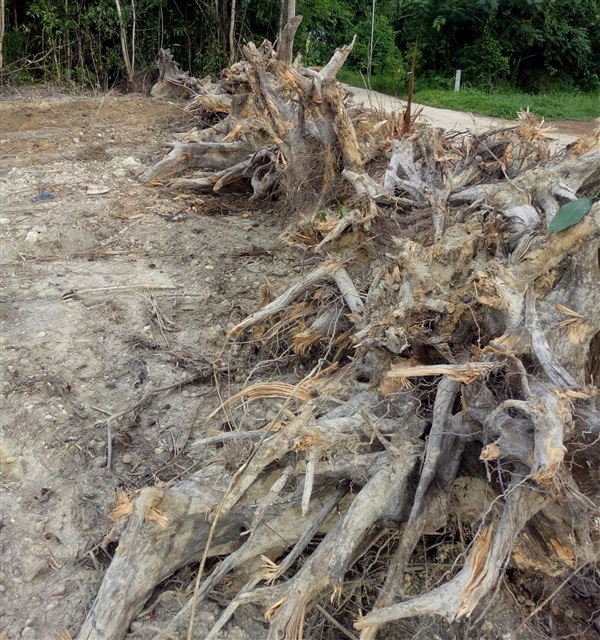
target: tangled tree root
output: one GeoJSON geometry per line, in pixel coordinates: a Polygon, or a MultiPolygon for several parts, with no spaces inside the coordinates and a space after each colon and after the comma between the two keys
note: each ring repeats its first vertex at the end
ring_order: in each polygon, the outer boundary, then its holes
{"type": "MultiPolygon", "coordinates": [[[[209,125],[182,136],[168,156],[142,175],[144,181],[213,192],[227,188],[285,200],[294,218],[286,237],[292,249],[324,261],[230,331],[231,341],[245,335],[271,351],[289,350],[316,364],[310,374],[296,384],[259,383],[235,398],[251,402],[280,402],[276,417],[254,432],[238,434],[254,443],[250,455],[233,475],[217,462],[171,489],[145,489],[123,510],[113,535],[120,543],[79,639],[122,639],[156,584],[178,568],[201,557],[224,557],[209,575],[201,575],[195,596],[177,618],[185,617],[225,579],[236,575],[237,590],[210,638],[240,605],[258,603],[270,624],[269,640],[300,639],[307,612],[325,595],[340,598],[348,570],[373,546],[386,526],[402,531],[373,610],[355,621],[362,639],[374,638],[381,625],[403,618],[433,614],[452,620],[471,615],[490,593],[509,562],[521,562],[553,576],[594,561],[598,555],[597,507],[600,487],[596,473],[600,459],[600,413],[598,405],[598,337],[600,330],[600,206],[597,202],[581,223],[547,238],[547,224],[563,202],[596,193],[600,182],[600,150],[593,138],[553,156],[542,128],[530,114],[523,114],[519,125],[478,135],[421,129],[390,140],[390,120],[348,104],[334,78],[352,47],[342,48],[320,72],[287,63],[266,43],[259,47],[244,46],[244,60],[227,69],[218,85],[186,79],[181,82],[195,92],[189,107],[211,117],[209,125]],[[491,495],[473,520],[478,526],[462,567],[436,588],[400,602],[402,577],[423,531],[439,529],[449,518],[448,497],[459,481],[485,482],[491,495]],[[574,479],[574,455],[588,463],[574,479]]],[[[197,446],[215,446],[226,434],[201,440],[197,446]]],[[[162,83],[177,77],[177,70],[162,72],[162,83]]],[[[156,638],[172,637],[174,626],[158,633],[156,638]]]]}

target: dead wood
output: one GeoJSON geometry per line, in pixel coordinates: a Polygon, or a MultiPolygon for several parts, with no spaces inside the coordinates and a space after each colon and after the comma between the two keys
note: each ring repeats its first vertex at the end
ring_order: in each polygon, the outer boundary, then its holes
{"type": "Polygon", "coordinates": [[[161,49],[158,54],[156,62],[159,70],[159,78],[151,90],[151,95],[156,98],[165,98],[173,95],[186,96],[189,92],[194,93],[198,93],[202,92],[203,87],[209,83],[209,78],[202,81],[190,76],[188,72],[182,71],[179,65],[174,59],[169,49],[161,49]]]}
{"type": "Polygon", "coordinates": [[[291,64],[293,55],[293,45],[296,33],[299,26],[303,19],[301,15],[297,15],[291,17],[281,32],[281,37],[277,51],[277,59],[287,64],[291,64]]]}
{"type": "Polygon", "coordinates": [[[249,147],[241,142],[204,142],[183,144],[175,141],[172,151],[161,161],[141,174],[140,180],[144,182],[161,181],[171,177],[175,174],[187,169],[198,169],[216,171],[226,169],[242,161],[249,154],[249,147]]]}
{"type": "MultiPolygon", "coordinates": [[[[350,106],[335,78],[355,43],[339,50],[320,72],[291,63],[294,22],[289,24],[276,55],[270,43],[244,45],[242,60],[225,70],[217,83],[193,81],[166,60],[163,81],[190,87],[196,94],[189,108],[203,112],[203,125],[176,141],[170,154],[142,174],[143,182],[214,193],[231,188],[255,198],[271,197],[291,218],[284,240],[314,267],[264,300],[262,307],[228,330],[233,349],[241,337],[274,361],[313,368],[298,384],[258,380],[205,414],[207,426],[224,411],[238,415],[256,401],[276,410],[257,430],[219,433],[220,423],[189,448],[194,452],[210,447],[217,459],[207,491],[199,496],[193,477],[179,487],[140,493],[120,535],[117,552],[79,639],[121,638],[157,583],[181,565],[225,549],[223,562],[200,579],[196,597],[202,600],[234,578],[228,607],[209,637],[224,625],[234,610],[251,602],[261,605],[270,624],[269,639],[300,639],[308,611],[326,597],[343,597],[348,572],[389,527],[401,531],[373,608],[355,623],[363,640],[374,638],[380,626],[401,618],[434,614],[451,621],[469,616],[481,606],[491,606],[490,593],[509,564],[557,576],[597,557],[600,534],[595,526],[600,485],[592,470],[598,465],[600,305],[600,205],[596,201],[582,221],[548,238],[548,223],[566,201],[596,195],[600,181],[600,153],[595,136],[554,157],[540,123],[529,113],[521,114],[519,125],[478,134],[447,135],[440,129],[421,129],[394,139],[388,116],[350,106]],[[434,588],[409,598],[402,591],[402,579],[423,533],[443,526],[471,529],[471,543],[463,567],[434,588]],[[225,471],[221,446],[237,439],[253,446],[234,474],[225,471]],[[460,486],[482,491],[477,508],[456,498],[460,486]],[[207,544],[212,521],[216,538],[207,544]]],[[[187,604],[177,618],[189,616],[194,605],[187,604]]]]}

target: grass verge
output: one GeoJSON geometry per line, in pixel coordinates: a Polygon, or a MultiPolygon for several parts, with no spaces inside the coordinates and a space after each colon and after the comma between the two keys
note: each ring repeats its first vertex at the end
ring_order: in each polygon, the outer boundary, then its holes
{"type": "MultiPolygon", "coordinates": [[[[575,91],[543,94],[529,94],[514,90],[500,89],[488,92],[480,89],[464,88],[456,94],[453,90],[434,88],[416,87],[414,97],[415,102],[435,107],[444,108],[509,119],[515,119],[518,112],[529,108],[532,113],[547,120],[593,120],[600,117],[600,92],[584,93],[575,91]]],[[[372,89],[406,99],[406,91],[399,78],[391,76],[372,76],[370,85],[372,89]]],[[[338,75],[339,80],[353,86],[365,87],[363,77],[354,71],[342,70],[338,75]]]]}

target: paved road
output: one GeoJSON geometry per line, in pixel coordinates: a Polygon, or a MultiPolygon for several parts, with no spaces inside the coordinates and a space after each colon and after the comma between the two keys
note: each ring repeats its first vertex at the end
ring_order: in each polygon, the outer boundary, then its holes
{"type": "MultiPolygon", "coordinates": [[[[493,127],[506,126],[514,123],[511,121],[468,113],[432,107],[413,103],[413,108],[422,107],[423,111],[420,119],[434,126],[438,126],[448,130],[462,130],[469,129],[473,131],[484,131],[493,127]]],[[[352,87],[348,85],[343,85],[346,90],[353,94],[357,102],[389,111],[403,110],[406,105],[406,101],[374,91],[369,91],[363,88],[352,87]]],[[[550,137],[557,142],[557,146],[561,148],[576,140],[580,136],[557,132],[553,132],[550,137]]]]}

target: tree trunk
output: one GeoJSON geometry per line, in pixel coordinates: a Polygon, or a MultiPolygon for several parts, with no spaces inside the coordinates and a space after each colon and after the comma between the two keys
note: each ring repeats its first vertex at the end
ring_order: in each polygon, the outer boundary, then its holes
{"type": "Polygon", "coordinates": [[[3,45],[4,40],[5,24],[5,0],[0,0],[0,72],[4,68],[3,45]]]}
{"type": "Polygon", "coordinates": [[[291,64],[293,56],[293,45],[296,32],[302,20],[302,16],[295,16],[290,18],[281,32],[278,45],[277,54],[277,59],[287,64],[291,64]]]}
{"type": "Polygon", "coordinates": [[[230,26],[229,31],[229,64],[232,65],[235,61],[235,33],[236,11],[236,0],[231,0],[230,26]]]}
{"type": "Polygon", "coordinates": [[[131,60],[129,56],[129,52],[127,40],[127,36],[120,3],[120,0],[115,0],[116,7],[119,21],[120,33],[120,40],[123,59],[125,65],[128,81],[132,81],[134,72],[131,60]]]}

